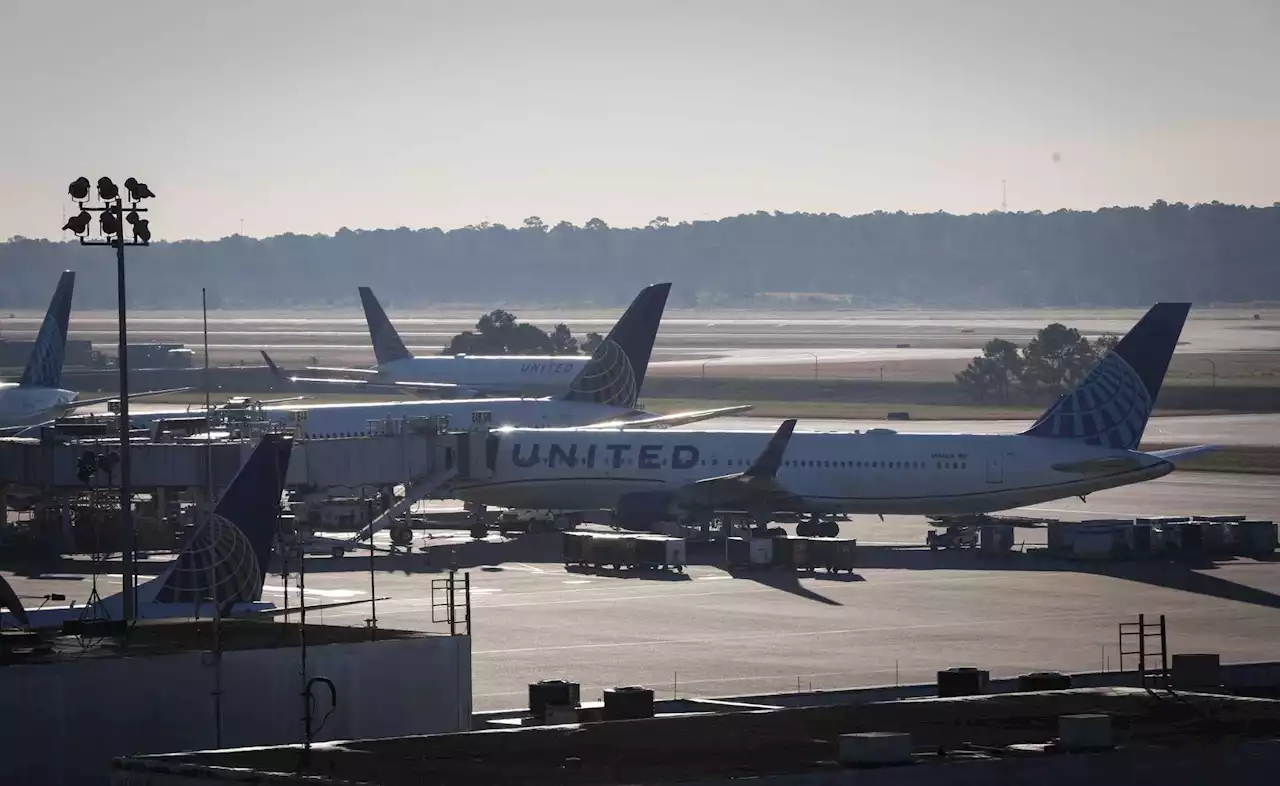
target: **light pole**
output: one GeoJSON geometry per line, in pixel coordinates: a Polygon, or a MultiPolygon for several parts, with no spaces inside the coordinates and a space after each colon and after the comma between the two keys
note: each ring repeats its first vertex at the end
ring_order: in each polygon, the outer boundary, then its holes
{"type": "Polygon", "coordinates": [[[85,177],[80,177],[69,185],[68,193],[79,206],[79,213],[67,221],[62,230],[71,230],[78,237],[82,246],[112,246],[116,247],[118,302],[118,336],[120,472],[119,502],[120,508],[120,525],[125,537],[123,552],[123,618],[127,623],[136,618],[136,534],[133,526],[129,426],[129,402],[124,246],[148,246],[151,236],[148,220],[138,215],[148,210],[137,206],[140,200],[155,196],[146,185],[131,177],[124,182],[130,208],[127,214],[123,210],[124,200],[117,185],[107,176],[97,180],[97,195],[103,206],[85,206],[90,196],[90,181],[85,177]],[[99,213],[100,240],[88,238],[93,213],[99,213]],[[131,225],[133,240],[125,241],[123,221],[131,225]]]}
{"type": "Polygon", "coordinates": [[[1211,378],[1211,388],[1216,390],[1216,365],[1214,361],[1210,358],[1205,357],[1205,360],[1210,364],[1211,368],[1212,377],[1211,378]]]}
{"type": "Polygon", "coordinates": [[[813,375],[816,381],[818,377],[818,364],[819,360],[817,354],[810,352],[806,352],[802,353],[812,357],[814,361],[813,370],[814,374],[813,375]]]}

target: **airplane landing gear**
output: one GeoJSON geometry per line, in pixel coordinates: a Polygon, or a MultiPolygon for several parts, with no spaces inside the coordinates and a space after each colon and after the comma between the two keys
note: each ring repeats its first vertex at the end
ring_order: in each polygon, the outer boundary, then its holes
{"type": "Polygon", "coordinates": [[[839,521],[829,518],[821,518],[815,516],[803,520],[797,525],[796,534],[802,537],[817,537],[834,538],[839,537],[840,531],[839,521]]]}
{"type": "Polygon", "coordinates": [[[927,536],[927,544],[931,550],[946,549],[957,549],[976,548],[978,544],[978,528],[970,525],[954,525],[948,527],[943,531],[930,530],[927,536]]]}
{"type": "Polygon", "coordinates": [[[392,544],[397,547],[407,547],[412,544],[413,532],[411,528],[407,525],[398,525],[391,528],[390,535],[392,544]]]}
{"type": "Polygon", "coordinates": [[[477,503],[467,504],[467,508],[471,516],[470,537],[475,540],[484,540],[488,534],[488,524],[486,520],[486,514],[487,510],[486,506],[477,503]]]}

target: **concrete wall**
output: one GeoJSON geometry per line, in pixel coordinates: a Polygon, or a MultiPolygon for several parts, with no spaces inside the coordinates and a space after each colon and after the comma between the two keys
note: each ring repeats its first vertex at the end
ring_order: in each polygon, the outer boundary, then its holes
{"type": "MultiPolygon", "coordinates": [[[[208,653],[190,652],[170,656],[106,657],[87,655],[81,660],[54,664],[10,666],[0,669],[0,717],[4,717],[4,732],[0,737],[0,783],[53,785],[105,784],[111,757],[215,747],[214,673],[208,653]]],[[[470,638],[465,636],[439,637],[307,647],[308,675],[329,677],[338,689],[338,707],[315,739],[328,740],[464,731],[469,728],[471,704],[470,638]]],[[[222,747],[233,747],[301,742],[303,738],[300,655],[297,648],[228,652],[222,660],[222,747]]],[[[315,724],[329,708],[327,690],[316,685],[315,724]]]]}

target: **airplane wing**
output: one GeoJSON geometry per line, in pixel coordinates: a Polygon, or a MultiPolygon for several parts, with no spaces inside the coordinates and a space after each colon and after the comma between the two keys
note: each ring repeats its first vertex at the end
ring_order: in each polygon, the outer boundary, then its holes
{"type": "Polygon", "coordinates": [[[1211,452],[1219,449],[1219,446],[1213,445],[1199,445],[1162,450],[1152,451],[1148,452],[1148,455],[1156,456],[1176,465],[1189,458],[1211,452]]]}
{"type": "Polygon", "coordinates": [[[573,430],[603,430],[645,428],[662,428],[693,423],[750,410],[753,405],[736,405],[734,406],[638,418],[607,421],[578,427],[573,430]]]}
{"type": "Polygon", "coordinates": [[[327,372],[349,374],[359,374],[375,376],[380,372],[376,369],[366,368],[350,368],[334,367],[312,366],[305,366],[304,370],[310,372],[314,371],[319,372],[327,372]]]}
{"type": "MultiPolygon", "coordinates": [[[[76,399],[70,402],[69,408],[76,409],[117,400],[121,397],[118,394],[110,396],[106,396],[93,399],[76,399]]],[[[150,397],[173,393],[185,392],[194,389],[190,386],[186,387],[147,391],[136,393],[131,393],[127,396],[130,399],[150,397]]]]}
{"type": "MultiPolygon", "coordinates": [[[[276,377],[291,383],[320,383],[353,386],[359,386],[363,389],[422,390],[446,390],[455,392],[461,390],[460,386],[454,383],[443,383],[404,381],[376,382],[366,379],[357,379],[331,376],[313,377],[289,374],[275,363],[264,350],[259,350],[270,371],[276,377]]],[[[351,369],[327,367],[306,367],[307,371],[323,371],[370,375],[377,375],[379,371],[371,369],[351,369]]]]}
{"type": "Polygon", "coordinates": [[[257,618],[263,616],[277,617],[287,614],[297,614],[303,611],[311,612],[348,606],[375,601],[379,602],[391,600],[390,596],[379,598],[345,601],[299,607],[300,606],[245,612],[240,614],[226,615],[242,618],[257,618]]]}
{"type": "Polygon", "coordinates": [[[761,508],[782,507],[799,503],[798,497],[779,483],[776,476],[796,424],[796,419],[788,419],[782,423],[762,452],[748,469],[742,472],[701,479],[676,489],[673,501],[685,508],[720,509],[736,507],[761,508]]]}

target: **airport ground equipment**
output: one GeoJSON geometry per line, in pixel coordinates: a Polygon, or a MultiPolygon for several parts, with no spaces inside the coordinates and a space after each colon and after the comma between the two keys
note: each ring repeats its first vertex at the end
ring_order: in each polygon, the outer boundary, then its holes
{"type": "Polygon", "coordinates": [[[828,573],[835,574],[844,571],[852,573],[855,566],[856,539],[787,536],[772,538],[772,562],[774,566],[806,571],[811,573],[820,568],[825,568],[828,573]]]}
{"type": "Polygon", "coordinates": [[[977,548],[979,544],[979,527],[975,525],[952,525],[941,531],[931,530],[926,537],[926,542],[930,549],[934,550],[945,549],[966,549],[977,548]]]}
{"type": "Polygon", "coordinates": [[[1106,560],[1190,557],[1201,558],[1236,556],[1267,558],[1277,549],[1277,528],[1274,521],[1249,520],[1242,516],[1191,516],[1178,518],[1138,519],[1101,519],[1078,522],[1048,521],[1048,550],[1052,555],[1081,559],[1106,560]]]}
{"type": "Polygon", "coordinates": [[[583,568],[600,568],[646,570],[670,570],[683,573],[686,563],[686,544],[684,539],[659,535],[582,532],[566,532],[563,536],[563,557],[565,565],[583,568]]]}
{"type": "Polygon", "coordinates": [[[773,563],[773,552],[774,538],[769,537],[761,538],[747,538],[735,537],[729,539],[728,550],[728,563],[731,568],[770,568],[773,563]]]}

